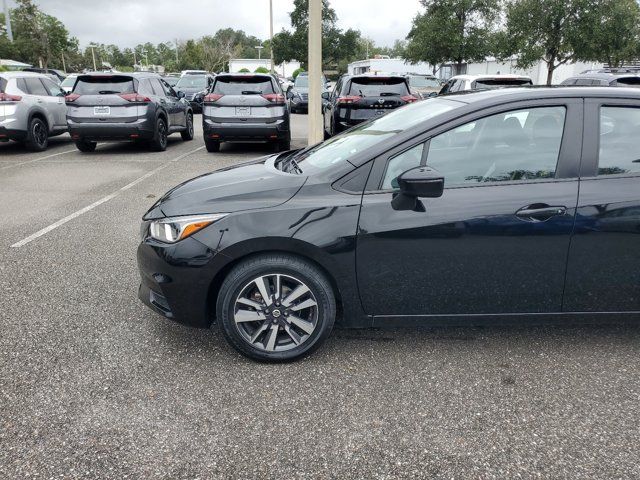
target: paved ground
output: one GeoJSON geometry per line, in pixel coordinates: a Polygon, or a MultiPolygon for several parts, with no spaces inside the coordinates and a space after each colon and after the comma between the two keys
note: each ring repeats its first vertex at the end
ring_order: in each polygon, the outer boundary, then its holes
{"type": "MultiPolygon", "coordinates": [[[[127,145],[102,145],[94,155],[79,154],[66,136],[55,140],[45,154],[26,154],[17,144],[0,146],[0,479],[51,478],[165,479],[270,478],[363,478],[497,478],[640,478],[640,409],[640,327],[633,326],[542,327],[381,331],[336,331],[323,349],[304,361],[288,365],[260,365],[244,359],[228,348],[217,332],[193,330],[173,324],[150,312],[137,301],[136,248],[140,216],[163,192],[179,182],[212,169],[269,151],[263,147],[225,149],[221,154],[206,154],[200,133],[192,143],[174,139],[165,153],[152,153],[127,145]],[[90,205],[94,207],[17,249],[10,246],[90,205]]],[[[304,144],[305,117],[295,117],[297,144],[304,144]]]]}

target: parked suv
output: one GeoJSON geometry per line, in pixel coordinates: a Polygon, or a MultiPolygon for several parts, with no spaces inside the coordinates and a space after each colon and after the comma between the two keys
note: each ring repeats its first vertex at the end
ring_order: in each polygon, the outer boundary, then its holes
{"type": "Polygon", "coordinates": [[[640,76],[637,72],[627,71],[613,71],[602,70],[598,71],[592,71],[568,78],[560,84],[564,86],[600,86],[623,87],[640,87],[640,76]]]}
{"type": "MultiPolygon", "coordinates": [[[[307,72],[301,72],[296,78],[291,86],[287,89],[287,97],[291,113],[295,113],[308,110],[309,77],[307,72]]],[[[324,74],[321,79],[323,91],[326,91],[328,82],[324,74]]]]}
{"type": "Polygon", "coordinates": [[[152,150],[161,151],[167,149],[167,135],[179,132],[185,141],[192,140],[194,135],[192,110],[182,92],[177,92],[157,75],[152,73],[115,74],[107,73],[96,73],[94,74],[79,75],[71,94],[66,97],[68,107],[67,122],[70,133],[78,149],[84,152],[95,151],[97,141],[127,140],[138,141],[148,141],[152,150]]]}
{"type": "Polygon", "coordinates": [[[394,109],[415,101],[419,99],[410,93],[408,81],[404,75],[394,75],[386,76],[365,74],[356,76],[344,75],[338,80],[333,91],[323,93],[323,108],[325,136],[330,137],[364,121],[383,115],[394,109]]]}
{"type": "Polygon", "coordinates": [[[493,75],[458,75],[450,78],[442,87],[439,94],[443,94],[474,90],[482,90],[506,87],[531,86],[533,83],[530,77],[518,75],[504,74],[497,74],[493,75]]]}
{"type": "Polygon", "coordinates": [[[48,147],[48,137],[62,134],[67,130],[66,119],[66,106],[64,100],[64,92],[47,75],[25,72],[8,72],[0,74],[0,141],[6,141],[11,140],[23,142],[28,149],[34,151],[43,151],[48,147]]]}
{"type": "Polygon", "coordinates": [[[205,74],[187,73],[179,78],[174,88],[185,93],[185,98],[189,101],[194,112],[199,113],[202,111],[202,102],[204,97],[211,87],[214,80],[214,76],[209,74],[205,74]]]}
{"type": "Polygon", "coordinates": [[[206,147],[209,152],[219,152],[221,142],[272,142],[281,151],[290,149],[291,134],[290,129],[290,118],[283,93],[278,81],[270,74],[217,74],[211,92],[204,97],[203,114],[203,127],[206,147]]]}

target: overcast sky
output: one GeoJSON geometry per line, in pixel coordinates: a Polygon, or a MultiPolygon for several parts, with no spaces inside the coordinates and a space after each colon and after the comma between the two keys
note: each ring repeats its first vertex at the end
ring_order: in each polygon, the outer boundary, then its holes
{"type": "MultiPolygon", "coordinates": [[[[149,41],[153,43],[193,38],[215,33],[220,28],[232,27],[264,39],[268,38],[269,32],[268,17],[269,13],[268,0],[35,0],[42,10],[60,19],[66,26],[72,36],[76,36],[84,47],[92,41],[126,47],[149,41]]],[[[419,0],[330,0],[338,16],[340,28],[358,28],[364,36],[371,37],[380,46],[391,46],[395,39],[406,37],[413,18],[420,9],[419,0]]],[[[274,32],[290,27],[288,13],[292,10],[293,0],[274,0],[274,32]]]]}

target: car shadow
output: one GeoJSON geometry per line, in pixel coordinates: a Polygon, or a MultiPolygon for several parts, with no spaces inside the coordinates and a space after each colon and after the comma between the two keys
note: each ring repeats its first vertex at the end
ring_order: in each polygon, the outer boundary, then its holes
{"type": "Polygon", "coordinates": [[[50,138],[47,150],[40,152],[32,152],[26,149],[24,143],[12,141],[4,142],[0,142],[0,155],[4,157],[9,156],[18,156],[27,154],[44,156],[50,153],[58,153],[54,151],[48,152],[54,148],[62,146],[66,147],[75,145],[69,136],[65,134],[60,136],[50,138]]]}

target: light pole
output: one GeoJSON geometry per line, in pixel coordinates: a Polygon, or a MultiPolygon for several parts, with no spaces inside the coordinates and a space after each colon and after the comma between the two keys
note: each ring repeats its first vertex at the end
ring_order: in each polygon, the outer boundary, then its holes
{"type": "Polygon", "coordinates": [[[274,64],[273,39],[273,0],[269,0],[270,14],[270,52],[271,66],[271,70],[272,74],[275,71],[274,64]]]}
{"type": "Polygon", "coordinates": [[[312,145],[323,141],[324,137],[322,121],[322,98],[321,100],[322,89],[322,0],[309,0],[309,24],[308,47],[309,87],[308,130],[308,144],[312,145]]]}
{"type": "Polygon", "coordinates": [[[95,50],[96,46],[94,45],[89,45],[89,48],[91,48],[93,63],[94,71],[97,71],[95,54],[95,50]]]}
{"type": "Polygon", "coordinates": [[[3,0],[4,8],[5,22],[6,26],[7,36],[10,42],[13,42],[13,36],[11,26],[10,16],[10,12],[8,7],[7,0],[3,0]]]}
{"type": "Polygon", "coordinates": [[[258,51],[259,59],[261,59],[261,51],[264,47],[261,45],[255,47],[258,51]]]}

